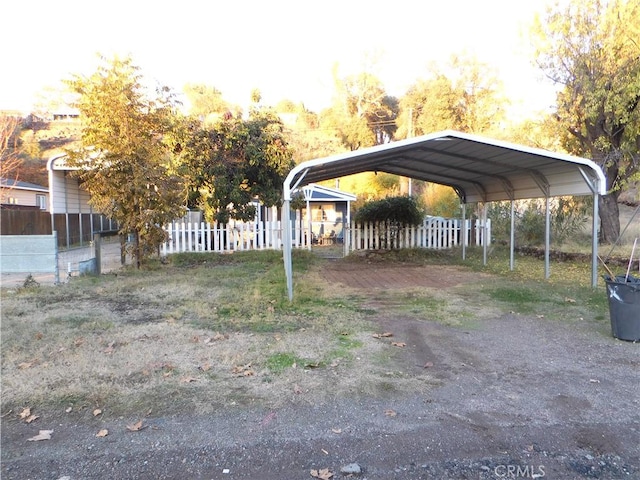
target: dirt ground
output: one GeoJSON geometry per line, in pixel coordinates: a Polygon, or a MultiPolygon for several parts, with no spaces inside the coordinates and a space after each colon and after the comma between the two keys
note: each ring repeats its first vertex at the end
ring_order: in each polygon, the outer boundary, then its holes
{"type": "Polygon", "coordinates": [[[43,427],[2,419],[2,479],[78,479],[294,479],[331,478],[391,479],[492,479],[515,478],[585,479],[640,479],[640,344],[616,340],[602,324],[579,319],[568,322],[515,314],[485,316],[466,328],[401,315],[398,309],[379,300],[380,291],[409,287],[437,288],[444,294],[458,284],[490,280],[454,267],[426,266],[407,267],[330,262],[324,277],[371,299],[380,331],[392,331],[396,339],[407,343],[395,358],[392,369],[413,375],[428,369],[439,382],[429,395],[390,392],[376,397],[354,394],[336,402],[297,404],[271,410],[232,406],[209,416],[187,415],[168,418],[146,417],[144,429],[132,433],[107,426],[113,433],[104,438],[96,438],[96,424],[55,423],[51,440],[35,442],[26,441],[43,427]]]}

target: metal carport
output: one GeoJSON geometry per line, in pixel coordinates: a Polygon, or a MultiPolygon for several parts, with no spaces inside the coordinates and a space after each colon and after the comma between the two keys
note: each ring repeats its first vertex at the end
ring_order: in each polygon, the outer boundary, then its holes
{"type": "MultiPolygon", "coordinates": [[[[547,215],[545,267],[548,278],[549,232],[549,199],[556,196],[593,195],[592,258],[592,286],[597,286],[597,247],[598,195],[606,194],[605,177],[599,166],[587,159],[547,151],[455,131],[448,130],[409,139],[304,162],[292,169],[283,184],[283,231],[284,261],[289,300],[293,300],[293,284],[291,258],[292,241],[288,216],[292,190],[307,184],[368,171],[384,172],[449,186],[455,190],[464,206],[468,203],[511,200],[513,209],[513,202],[520,199],[543,198],[547,199],[547,215]]],[[[512,213],[511,247],[513,265],[513,217],[512,213]]]]}

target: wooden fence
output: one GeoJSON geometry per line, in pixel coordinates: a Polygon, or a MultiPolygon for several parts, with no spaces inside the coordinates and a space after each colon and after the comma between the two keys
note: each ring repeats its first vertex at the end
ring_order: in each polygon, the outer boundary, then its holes
{"type": "MultiPolygon", "coordinates": [[[[422,225],[401,227],[383,223],[377,224],[360,224],[352,223],[350,227],[345,229],[345,235],[340,238],[318,238],[311,234],[308,227],[298,220],[292,222],[292,248],[311,248],[314,244],[339,243],[343,244],[345,253],[357,250],[412,248],[444,249],[462,245],[463,240],[469,245],[482,245],[485,231],[481,222],[474,220],[466,220],[463,228],[461,220],[427,217],[422,225]]],[[[278,250],[282,248],[282,226],[280,221],[267,222],[232,222],[228,224],[197,222],[175,222],[165,227],[168,239],[161,247],[162,255],[183,252],[228,252],[252,250],[274,249],[278,250]]],[[[488,219],[486,237],[489,245],[491,237],[491,225],[488,219]]]]}
{"type": "Polygon", "coordinates": [[[58,247],[84,246],[91,242],[95,233],[115,233],[118,229],[117,223],[102,215],[94,213],[78,214],[51,214],[47,211],[31,209],[13,209],[1,208],[0,213],[0,235],[51,235],[53,231],[57,232],[58,247]]]}

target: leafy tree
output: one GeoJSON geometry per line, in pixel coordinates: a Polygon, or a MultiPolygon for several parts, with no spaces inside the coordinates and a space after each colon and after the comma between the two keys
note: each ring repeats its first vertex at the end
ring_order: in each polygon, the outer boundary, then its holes
{"type": "Polygon", "coordinates": [[[432,66],[432,73],[429,78],[418,80],[400,100],[400,110],[397,137],[404,138],[421,135],[443,130],[450,129],[471,133],[489,133],[498,126],[504,117],[504,109],[505,101],[501,92],[501,85],[492,70],[486,65],[475,59],[454,55],[445,67],[432,66]]]}
{"type": "Polygon", "coordinates": [[[352,151],[364,147],[385,143],[392,139],[396,128],[395,120],[398,112],[398,101],[393,97],[387,95],[383,86],[379,79],[370,73],[363,73],[340,79],[334,69],[334,79],[336,87],[336,95],[334,105],[321,114],[321,125],[325,128],[333,129],[343,145],[352,151]]]}
{"type": "Polygon", "coordinates": [[[231,105],[223,99],[222,92],[215,87],[202,84],[187,83],[183,89],[190,105],[190,114],[195,117],[205,120],[211,116],[217,117],[233,109],[231,105]]]}
{"type": "Polygon", "coordinates": [[[70,165],[78,167],[77,173],[85,189],[90,193],[92,205],[100,212],[116,220],[120,227],[120,234],[133,234],[133,252],[138,268],[145,256],[153,252],[166,238],[161,226],[180,215],[184,209],[185,197],[183,184],[171,160],[171,153],[165,140],[172,127],[175,111],[175,103],[171,93],[165,86],[151,95],[143,88],[142,77],[130,58],[120,59],[116,57],[109,61],[102,57],[103,63],[89,76],[76,76],[68,82],[69,87],[80,96],[78,102],[82,124],[81,147],[68,152],[70,165]]]}
{"type": "Polygon", "coordinates": [[[431,215],[451,218],[460,216],[460,199],[453,189],[448,186],[431,183],[426,183],[423,191],[421,197],[427,213],[431,215]]]}
{"type": "Polygon", "coordinates": [[[182,130],[175,138],[175,149],[179,154],[180,160],[188,172],[190,205],[202,208],[218,221],[226,222],[230,219],[251,220],[255,213],[254,200],[258,200],[268,207],[280,203],[284,178],[294,165],[291,152],[286,141],[282,121],[268,109],[253,109],[250,113],[248,120],[229,115],[210,126],[204,126],[199,122],[187,119],[182,130]]]}
{"type": "Polygon", "coordinates": [[[640,37],[640,3],[634,0],[573,0],[568,3],[557,3],[547,10],[544,20],[537,19],[534,29],[537,40],[536,62],[549,78],[563,87],[557,95],[556,118],[563,128],[563,144],[570,153],[590,158],[602,167],[607,180],[607,195],[600,196],[600,241],[607,243],[617,241],[620,231],[618,201],[619,194],[640,174],[640,37]]]}

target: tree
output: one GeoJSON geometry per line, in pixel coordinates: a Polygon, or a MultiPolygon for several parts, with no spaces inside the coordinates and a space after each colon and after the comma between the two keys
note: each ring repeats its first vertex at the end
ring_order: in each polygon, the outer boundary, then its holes
{"type": "Polygon", "coordinates": [[[379,79],[372,74],[366,72],[340,79],[334,68],[334,80],[336,87],[336,95],[334,105],[322,114],[321,122],[325,128],[332,128],[344,146],[351,150],[389,142],[393,138],[396,128],[395,120],[398,112],[398,100],[388,95],[379,79]]]}
{"type": "Polygon", "coordinates": [[[22,119],[18,117],[5,115],[0,115],[0,177],[6,179],[17,180],[18,171],[22,163],[20,152],[19,136],[21,127],[22,119]]]}
{"type": "Polygon", "coordinates": [[[214,87],[203,84],[188,83],[184,86],[183,90],[186,96],[190,106],[189,112],[192,116],[200,118],[205,121],[209,116],[218,117],[231,110],[229,103],[223,99],[221,91],[214,87]]]}
{"type": "Polygon", "coordinates": [[[92,207],[118,222],[121,234],[133,234],[133,252],[138,268],[145,256],[155,251],[165,239],[163,225],[181,215],[184,209],[185,190],[171,157],[166,138],[171,129],[175,113],[175,102],[170,90],[162,86],[153,95],[143,88],[142,77],[130,58],[120,59],[116,57],[110,61],[102,58],[103,64],[89,77],[76,76],[67,83],[73,91],[79,94],[78,106],[82,123],[81,148],[68,151],[70,165],[78,167],[77,174],[84,187],[90,194],[92,207]]]}
{"type": "Polygon", "coordinates": [[[445,67],[432,66],[432,73],[429,78],[418,80],[401,99],[397,137],[404,138],[431,133],[442,130],[451,129],[469,133],[486,134],[497,128],[503,120],[506,102],[502,94],[501,84],[492,70],[486,65],[473,58],[454,55],[445,67]]]}
{"type": "Polygon", "coordinates": [[[638,177],[640,170],[640,16],[640,4],[633,0],[573,0],[568,3],[557,3],[547,10],[544,20],[537,19],[533,30],[537,40],[536,62],[547,76],[562,87],[557,96],[555,117],[563,127],[565,148],[571,153],[590,158],[603,168],[607,181],[607,194],[599,197],[600,223],[600,239],[604,244],[617,241],[620,231],[618,197],[628,183],[638,177]]]}
{"type": "Polygon", "coordinates": [[[255,214],[254,200],[259,200],[264,206],[274,206],[281,201],[283,180],[294,165],[291,152],[285,139],[283,124],[277,116],[267,109],[252,109],[247,120],[229,114],[209,127],[191,119],[185,121],[182,131],[175,137],[175,148],[179,155],[180,161],[186,169],[189,180],[190,204],[203,209],[218,221],[226,222],[230,219],[251,220],[255,214]]]}

